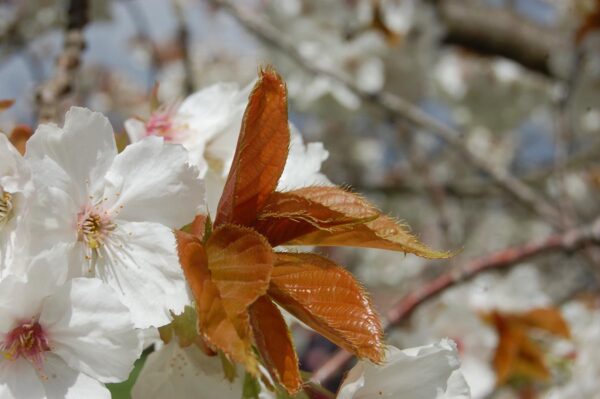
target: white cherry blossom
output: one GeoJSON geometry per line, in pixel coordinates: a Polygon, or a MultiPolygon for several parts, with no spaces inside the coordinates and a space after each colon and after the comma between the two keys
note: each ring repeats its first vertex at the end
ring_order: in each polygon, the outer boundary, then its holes
{"type": "Polygon", "coordinates": [[[413,314],[409,328],[396,331],[391,338],[392,342],[399,343],[403,346],[409,346],[437,341],[444,337],[449,337],[456,342],[461,364],[460,370],[471,390],[471,396],[475,399],[481,399],[489,396],[495,387],[496,377],[492,365],[493,359],[498,342],[498,337],[496,331],[484,322],[476,311],[464,305],[469,301],[464,296],[464,289],[460,292],[449,291],[440,297],[440,301],[427,304],[421,307],[413,314]]]}
{"type": "MultiPolygon", "coordinates": [[[[578,301],[571,301],[562,307],[562,312],[569,325],[572,336],[572,343],[566,345],[570,353],[574,357],[573,363],[569,365],[569,379],[562,384],[557,384],[551,388],[544,398],[549,399],[574,399],[595,398],[600,391],[600,365],[597,361],[600,357],[600,315],[597,307],[592,307],[578,301]]],[[[563,356],[568,356],[569,353],[562,353],[563,356]]]]}
{"type": "Polygon", "coordinates": [[[203,208],[203,183],[198,178],[198,170],[187,163],[187,154],[180,145],[165,144],[162,138],[150,137],[127,147],[122,153],[117,154],[113,131],[108,120],[102,115],[83,108],[73,108],[67,113],[63,129],[53,124],[41,125],[28,143],[26,157],[31,163],[35,182],[39,182],[40,189],[37,196],[37,204],[30,215],[36,232],[35,250],[56,249],[68,260],[70,276],[97,276],[114,288],[131,311],[136,327],[160,326],[169,322],[169,309],[179,313],[189,301],[186,282],[178,262],[175,238],[172,230],[190,222],[199,209],[203,208]]]}
{"type": "MultiPolygon", "coordinates": [[[[173,340],[153,353],[149,355],[140,374],[137,379],[132,391],[132,399],[210,399],[214,398],[225,399],[239,399],[242,395],[244,375],[241,367],[237,366],[237,377],[231,382],[225,378],[222,364],[219,356],[209,357],[194,345],[182,348],[176,340],[173,340]]],[[[259,395],[259,399],[275,399],[275,394],[269,391],[261,384],[262,389],[259,395]]]]}
{"type": "Polygon", "coordinates": [[[75,278],[62,285],[55,271],[62,266],[55,261],[48,262],[45,257],[36,260],[27,279],[10,274],[0,282],[0,381],[0,399],[110,398],[110,393],[102,383],[123,381],[127,378],[141,352],[141,342],[133,326],[129,310],[121,303],[113,290],[98,279],[92,278],[75,278]]]}
{"type": "MultiPolygon", "coordinates": [[[[243,115],[253,83],[240,90],[236,83],[220,83],[205,88],[185,99],[179,107],[164,108],[153,113],[147,122],[136,119],[130,119],[124,123],[130,140],[134,143],[148,136],[162,136],[169,142],[182,144],[188,151],[191,164],[197,165],[206,181],[206,191],[208,210],[214,215],[232,163],[241,126],[243,115]]],[[[322,143],[304,143],[300,132],[290,123],[291,139],[288,159],[278,186],[278,190],[289,190],[310,185],[326,185],[331,184],[325,175],[320,172],[322,162],[327,159],[329,154],[323,147],[322,143]]]]}
{"type": "MultiPolygon", "coordinates": [[[[27,211],[27,204],[33,191],[33,185],[30,178],[31,174],[28,165],[4,134],[0,133],[0,265],[12,265],[15,252],[24,252],[26,241],[17,239],[17,230],[21,230],[24,217],[27,211]]],[[[0,277],[5,272],[4,267],[0,266],[0,277]]]]}
{"type": "Polygon", "coordinates": [[[446,339],[434,344],[402,350],[391,346],[387,347],[385,363],[381,366],[365,361],[360,361],[348,373],[340,388],[337,399],[401,398],[406,399],[466,399],[470,398],[469,388],[459,370],[459,361],[455,344],[450,340],[446,339]]]}
{"type": "Polygon", "coordinates": [[[240,89],[236,83],[218,83],[207,87],[188,97],[179,105],[173,105],[161,108],[153,113],[146,122],[136,119],[130,119],[125,122],[125,127],[131,142],[136,142],[148,136],[163,136],[167,142],[182,144],[188,151],[190,163],[197,166],[202,177],[206,174],[209,168],[221,174],[227,175],[230,166],[241,124],[243,113],[245,109],[252,84],[240,89]]]}
{"type": "Polygon", "coordinates": [[[209,357],[202,353],[195,345],[182,349],[174,339],[157,351],[149,355],[132,391],[133,399],[186,398],[212,398],[217,397],[222,399],[231,398],[240,398],[242,393],[242,384],[231,384],[225,377],[220,358],[216,357],[209,357]]]}
{"type": "MultiPolygon", "coordinates": [[[[354,81],[361,90],[372,93],[382,89],[385,83],[385,66],[380,56],[385,46],[384,38],[375,33],[367,32],[349,40],[338,37],[323,35],[316,37],[302,40],[297,47],[304,58],[326,70],[339,71],[354,81]]],[[[302,107],[307,108],[313,103],[329,95],[341,105],[351,110],[357,110],[361,104],[360,98],[345,86],[329,77],[320,75],[315,77],[300,71],[290,72],[287,80],[290,94],[302,107]]],[[[319,27],[311,26],[315,31],[319,33],[319,27]]]]}
{"type": "Polygon", "coordinates": [[[290,147],[285,167],[277,187],[279,191],[291,190],[313,185],[332,185],[330,181],[320,170],[323,162],[328,158],[329,154],[321,142],[304,143],[302,135],[294,125],[290,124],[290,131],[291,135],[290,142],[290,147]]]}

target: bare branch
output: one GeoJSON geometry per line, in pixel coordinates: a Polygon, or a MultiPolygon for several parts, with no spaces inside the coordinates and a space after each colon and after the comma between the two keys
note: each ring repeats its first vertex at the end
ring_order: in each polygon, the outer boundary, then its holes
{"type": "Polygon", "coordinates": [[[262,20],[246,14],[230,2],[223,0],[207,0],[212,4],[221,6],[233,16],[248,30],[266,43],[281,51],[299,64],[303,69],[314,74],[326,76],[342,85],[365,101],[373,104],[386,111],[393,117],[403,119],[417,126],[424,128],[429,132],[445,142],[451,147],[467,162],[490,177],[502,190],[525,207],[541,216],[560,229],[560,216],[555,207],[544,198],[522,182],[511,175],[507,170],[499,168],[489,163],[485,158],[474,153],[466,146],[459,131],[442,123],[400,97],[384,91],[371,93],[357,87],[352,80],[336,71],[314,64],[302,56],[293,42],[286,38],[284,34],[262,20]]]}
{"type": "Polygon", "coordinates": [[[187,95],[191,94],[194,90],[193,67],[189,52],[189,32],[185,16],[184,6],[178,0],[172,0],[175,15],[177,22],[177,39],[182,52],[182,60],[184,68],[184,91],[187,95]]]}
{"type": "Polygon", "coordinates": [[[551,66],[551,54],[570,47],[570,37],[557,30],[535,24],[530,20],[518,15],[509,9],[484,5],[479,1],[451,0],[435,0],[438,15],[446,29],[446,35],[444,41],[449,44],[461,46],[483,54],[501,56],[512,60],[529,69],[554,78],[565,78],[556,75],[551,66]]]}
{"type": "MultiPolygon", "coordinates": [[[[591,244],[596,245],[600,244],[600,217],[591,224],[568,231],[564,233],[550,235],[542,240],[529,242],[519,246],[507,248],[485,256],[468,261],[460,267],[443,274],[419,287],[407,295],[394,305],[388,312],[386,322],[386,331],[406,320],[419,306],[447,289],[466,281],[485,271],[509,267],[543,254],[562,252],[570,253],[583,248],[591,244]]],[[[340,350],[313,374],[312,381],[322,383],[335,375],[353,356],[348,352],[340,350]]]]}
{"type": "Polygon", "coordinates": [[[74,82],[81,63],[81,58],[85,45],[85,41],[83,29],[88,22],[89,5],[88,0],[70,0],[67,13],[67,21],[64,40],[63,50],[58,58],[54,76],[39,87],[36,96],[36,100],[38,108],[38,121],[52,121],[56,119],[59,102],[67,96],[72,93],[74,82]]]}

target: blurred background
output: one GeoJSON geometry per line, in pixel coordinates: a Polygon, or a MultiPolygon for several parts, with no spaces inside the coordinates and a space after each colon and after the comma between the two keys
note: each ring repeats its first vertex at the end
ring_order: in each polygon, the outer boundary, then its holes
{"type": "MultiPolygon", "coordinates": [[[[0,99],[15,99],[14,105],[0,114],[0,130],[8,134],[25,130],[75,104],[105,113],[120,133],[127,118],[150,114],[149,97],[155,82],[161,83],[158,95],[163,103],[173,103],[214,82],[234,81],[244,86],[254,79],[260,65],[273,64],[288,83],[291,120],[307,142],[321,141],[330,154],[322,169],[331,180],[365,194],[387,212],[407,222],[422,240],[434,248],[459,251],[452,260],[437,262],[375,250],[327,249],[327,254],[350,269],[367,286],[382,316],[389,321],[388,343],[401,347],[424,345],[447,336],[457,341],[463,370],[475,398],[600,398],[600,253],[595,246],[600,242],[600,91],[600,0],[249,0],[230,3],[214,0],[1,0],[0,5],[0,99]],[[88,5],[89,19],[76,13],[81,4],[88,5]],[[55,85],[49,96],[39,88],[49,82],[55,85]]],[[[299,326],[293,326],[303,367],[334,390],[349,360],[331,344],[299,326]]],[[[112,387],[127,398],[127,386],[112,387]]]]}

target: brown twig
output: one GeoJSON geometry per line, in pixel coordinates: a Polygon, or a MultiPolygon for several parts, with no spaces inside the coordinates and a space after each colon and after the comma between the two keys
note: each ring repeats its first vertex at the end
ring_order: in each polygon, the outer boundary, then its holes
{"type": "MultiPolygon", "coordinates": [[[[529,242],[519,246],[507,248],[496,252],[467,262],[461,267],[443,274],[421,286],[404,297],[387,312],[386,330],[406,320],[417,307],[449,288],[464,282],[485,271],[504,268],[520,263],[528,259],[544,254],[556,252],[565,252],[570,253],[588,245],[600,243],[600,217],[591,224],[559,234],[553,234],[539,241],[529,242]]],[[[353,356],[348,352],[340,350],[313,374],[312,381],[322,383],[336,374],[353,356]]]]}
{"type": "Polygon", "coordinates": [[[528,209],[533,211],[557,227],[561,227],[560,216],[556,208],[543,197],[508,172],[489,163],[484,157],[474,153],[466,146],[459,131],[436,120],[419,108],[406,101],[400,97],[385,91],[371,93],[359,88],[353,81],[339,72],[320,66],[306,59],[298,50],[295,44],[282,33],[261,19],[249,15],[227,0],[207,0],[213,4],[222,7],[241,23],[245,28],[263,41],[284,53],[304,69],[313,74],[325,76],[344,86],[365,101],[372,103],[388,113],[393,117],[402,119],[422,128],[445,142],[452,148],[467,162],[477,169],[490,177],[494,183],[510,196],[528,209]]]}
{"type": "MultiPolygon", "coordinates": [[[[559,207],[564,225],[569,228],[573,227],[578,223],[576,210],[567,190],[566,184],[567,172],[566,167],[570,151],[569,145],[572,143],[574,135],[570,112],[570,106],[571,100],[579,82],[579,78],[581,75],[581,68],[585,60],[584,53],[579,47],[570,69],[570,73],[566,81],[564,94],[558,99],[556,106],[556,120],[555,149],[554,176],[556,176],[558,191],[558,199],[559,207]]],[[[600,281],[600,271],[597,267],[600,263],[600,251],[595,247],[587,246],[583,252],[589,263],[590,269],[599,283],[600,281]]]]}
{"type": "Polygon", "coordinates": [[[63,49],[57,60],[56,70],[54,76],[39,87],[36,96],[36,100],[38,108],[38,121],[52,121],[56,119],[59,102],[73,92],[73,86],[77,72],[81,63],[81,58],[85,45],[85,41],[83,29],[88,22],[89,4],[89,0],[70,0],[68,5],[67,16],[63,49]]]}
{"type": "Polygon", "coordinates": [[[172,1],[177,23],[177,40],[182,52],[182,60],[184,68],[184,91],[186,95],[193,93],[194,89],[193,68],[192,61],[189,52],[189,32],[185,17],[185,11],[181,3],[176,0],[172,1]]]}
{"type": "Polygon", "coordinates": [[[573,131],[570,112],[570,105],[572,97],[578,83],[584,56],[582,50],[577,50],[577,55],[574,59],[571,66],[571,70],[565,85],[565,90],[556,103],[555,155],[554,166],[554,175],[556,175],[558,184],[558,197],[559,209],[564,225],[571,228],[578,222],[576,220],[577,216],[573,204],[567,192],[566,185],[566,164],[569,157],[570,150],[569,146],[573,140],[573,131]]]}
{"type": "Polygon", "coordinates": [[[551,28],[534,24],[531,20],[519,15],[509,8],[494,7],[486,5],[480,1],[450,0],[436,0],[435,2],[438,17],[445,28],[444,43],[460,46],[482,54],[505,57],[512,60],[533,71],[555,78],[563,79],[564,77],[558,76],[551,66],[551,54],[570,47],[570,40],[569,35],[551,28]]]}

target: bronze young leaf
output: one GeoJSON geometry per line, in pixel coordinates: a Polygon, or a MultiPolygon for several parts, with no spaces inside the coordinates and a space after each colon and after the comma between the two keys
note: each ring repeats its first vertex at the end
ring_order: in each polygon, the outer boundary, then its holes
{"type": "Polygon", "coordinates": [[[218,208],[213,231],[209,219],[200,216],[192,226],[192,234],[177,232],[180,260],[195,299],[200,333],[207,343],[233,361],[244,364],[250,373],[257,373],[257,360],[252,344],[274,380],[291,393],[299,392],[302,384],[297,359],[289,331],[274,301],[333,342],[360,357],[379,363],[384,358],[382,326],[366,292],[349,272],[325,258],[314,254],[292,253],[275,253],[272,248],[279,245],[332,245],[379,248],[411,253],[430,258],[448,257],[448,253],[433,251],[413,237],[403,225],[384,215],[364,198],[345,189],[333,186],[307,187],[287,192],[277,192],[276,188],[286,162],[290,137],[287,116],[287,100],[285,84],[279,75],[271,69],[262,70],[257,83],[249,98],[230,172],[218,208]]]}

